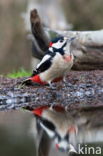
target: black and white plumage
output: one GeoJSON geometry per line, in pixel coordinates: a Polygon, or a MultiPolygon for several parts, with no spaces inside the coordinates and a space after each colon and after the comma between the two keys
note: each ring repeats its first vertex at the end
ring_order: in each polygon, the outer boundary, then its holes
{"type": "Polygon", "coordinates": [[[56,109],[54,108],[49,107],[45,109],[44,107],[42,111],[41,111],[37,108],[34,114],[36,114],[38,119],[38,124],[46,133],[49,137],[54,143],[55,147],[59,150],[63,152],[72,152],[76,153],[76,151],[74,147],[70,142],[71,137],[75,137],[75,136],[77,132],[77,128],[74,124],[73,119],[67,114],[69,113],[65,113],[65,110],[64,110],[60,107],[57,106],[56,109]],[[40,113],[41,112],[43,113],[40,113]]]}
{"type": "Polygon", "coordinates": [[[51,82],[55,82],[56,81],[60,79],[58,78],[63,78],[66,74],[71,68],[73,64],[73,58],[74,58],[72,53],[71,52],[70,48],[71,42],[74,38],[69,39],[65,37],[59,37],[50,42],[50,46],[44,57],[43,57],[41,61],[37,66],[36,70],[33,71],[32,77],[31,77],[25,81],[25,82],[29,80],[30,81],[36,82],[42,84],[51,84],[51,82]]]}

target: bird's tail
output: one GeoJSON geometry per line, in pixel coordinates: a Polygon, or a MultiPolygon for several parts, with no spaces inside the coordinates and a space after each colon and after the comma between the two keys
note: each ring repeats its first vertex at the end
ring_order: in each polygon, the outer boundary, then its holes
{"type": "Polygon", "coordinates": [[[28,85],[26,86],[35,85],[44,85],[48,83],[44,82],[41,80],[39,75],[35,75],[33,76],[32,76],[26,79],[22,82],[22,85],[28,85]]]}
{"type": "Polygon", "coordinates": [[[31,77],[28,78],[22,81],[21,85],[23,86],[27,85],[25,86],[32,86],[33,84],[33,80],[32,82],[31,77]]]}

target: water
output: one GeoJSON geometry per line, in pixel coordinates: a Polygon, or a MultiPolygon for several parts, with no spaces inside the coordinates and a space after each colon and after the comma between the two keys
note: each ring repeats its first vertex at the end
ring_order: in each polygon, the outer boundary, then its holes
{"type": "MultiPolygon", "coordinates": [[[[103,109],[102,107],[92,108],[83,108],[81,109],[68,112],[67,112],[59,107],[53,108],[48,108],[43,111],[42,118],[40,117],[39,119],[37,116],[38,124],[43,131],[46,132],[46,133],[52,142],[53,145],[60,151],[61,151],[68,154],[66,155],[70,155],[72,150],[73,153],[72,154],[76,152],[80,154],[93,155],[98,155],[96,154],[103,155],[103,109]]],[[[38,111],[34,112],[37,113],[37,112],[38,111]]],[[[42,144],[41,147],[42,149],[42,144]]]]}
{"type": "Polygon", "coordinates": [[[0,112],[0,156],[16,156],[20,155],[21,156],[32,156],[36,154],[35,140],[32,136],[31,132],[30,131],[30,122],[32,118],[32,117],[29,113],[22,111],[9,111],[7,112],[0,112]]]}
{"type": "Polygon", "coordinates": [[[29,155],[30,156],[34,155],[43,156],[41,155],[48,156],[58,156],[77,155],[78,152],[81,155],[103,155],[103,95],[102,78],[98,76],[99,77],[93,77],[90,73],[88,77],[85,72],[85,77],[82,76],[82,74],[76,74],[77,76],[74,75],[72,79],[69,75],[69,78],[65,84],[61,82],[54,84],[55,89],[52,89],[48,86],[34,86],[21,88],[19,85],[15,85],[17,81],[22,81],[18,80],[2,78],[0,89],[0,144],[0,155],[4,156],[25,155],[29,155]],[[45,105],[50,107],[46,107],[46,109],[42,109],[45,105]],[[30,111],[32,109],[36,109],[34,112],[30,111]],[[41,110],[37,111],[39,106],[41,110]]]}
{"type": "Polygon", "coordinates": [[[43,109],[45,107],[40,107],[41,111],[41,116],[39,116],[37,108],[34,113],[30,111],[22,110],[20,110],[4,111],[0,112],[0,152],[2,156],[22,155],[27,155],[31,156],[36,154],[39,150],[39,156],[43,155],[48,156],[47,152],[51,156],[56,155],[54,156],[70,155],[72,150],[72,155],[74,155],[78,153],[85,155],[103,155],[103,106],[99,107],[91,108],[93,107],[83,108],[78,108],[76,111],[75,109],[68,111],[63,108],[59,106],[57,106],[51,107],[47,107],[43,109]]]}
{"type": "Polygon", "coordinates": [[[2,88],[2,90],[0,92],[0,110],[4,110],[17,109],[23,107],[29,106],[34,108],[36,105],[36,107],[42,105],[54,105],[61,104],[70,108],[68,109],[75,107],[80,107],[95,106],[102,105],[103,103],[103,89],[101,85],[86,83],[88,84],[82,83],[80,85],[68,83],[69,84],[64,85],[62,84],[54,86],[57,88],[53,90],[52,89],[48,87],[36,87],[34,89],[34,87],[29,90],[29,88],[25,90],[26,89],[19,88],[13,87],[15,88],[2,88]]]}

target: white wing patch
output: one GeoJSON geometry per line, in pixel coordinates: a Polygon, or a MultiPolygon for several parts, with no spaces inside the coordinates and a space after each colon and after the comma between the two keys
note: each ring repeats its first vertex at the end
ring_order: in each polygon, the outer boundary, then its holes
{"type": "Polygon", "coordinates": [[[66,40],[62,41],[64,42],[57,41],[59,42],[53,43],[52,47],[56,48],[57,49],[61,48],[66,42],[66,40]]]}
{"type": "Polygon", "coordinates": [[[48,55],[45,55],[39,64],[38,64],[36,69],[40,67],[41,65],[42,64],[48,60],[51,56],[47,54],[48,55]]]}

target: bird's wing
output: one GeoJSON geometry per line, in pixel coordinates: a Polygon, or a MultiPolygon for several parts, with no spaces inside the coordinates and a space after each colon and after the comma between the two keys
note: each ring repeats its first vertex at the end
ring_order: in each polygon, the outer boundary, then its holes
{"type": "Polygon", "coordinates": [[[42,59],[40,63],[38,64],[36,69],[40,69],[38,68],[43,65],[46,61],[47,61],[52,57],[48,54],[46,54],[42,59]]]}
{"type": "Polygon", "coordinates": [[[36,69],[38,73],[40,73],[46,71],[51,65],[51,56],[49,55],[45,55],[40,63],[38,64],[36,69]]]}
{"type": "Polygon", "coordinates": [[[51,55],[47,54],[46,54],[41,61],[37,66],[36,70],[34,71],[33,72],[32,76],[33,76],[42,72],[46,71],[51,65],[51,55]]]}

